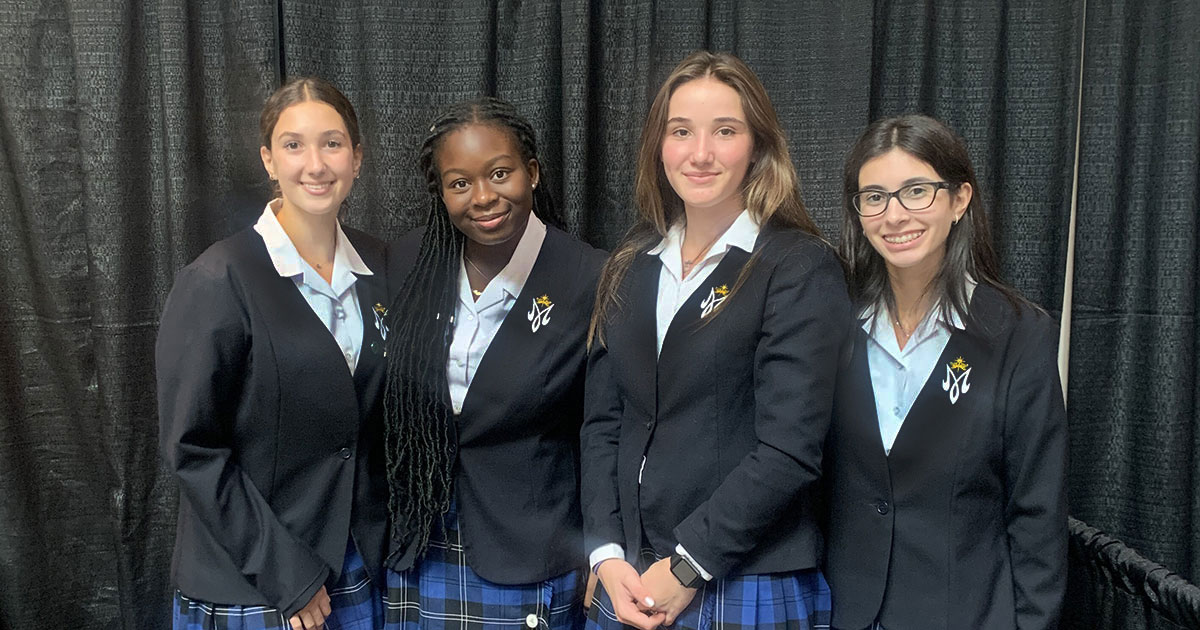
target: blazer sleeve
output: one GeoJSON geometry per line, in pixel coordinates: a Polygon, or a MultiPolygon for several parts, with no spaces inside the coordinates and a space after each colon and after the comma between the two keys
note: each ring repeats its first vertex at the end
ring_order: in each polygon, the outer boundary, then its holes
{"type": "Polygon", "coordinates": [[[584,420],[581,431],[581,502],[584,519],[584,553],[589,554],[601,545],[624,542],[619,506],[617,468],[621,420],[623,407],[612,370],[612,361],[605,347],[597,341],[589,353],[585,383],[584,420]]]}
{"type": "MultiPolygon", "coordinates": [[[[674,529],[677,540],[697,562],[717,578],[727,575],[750,552],[802,494],[813,489],[820,476],[823,444],[830,424],[838,358],[853,319],[842,269],[831,251],[813,242],[782,256],[771,277],[765,302],[758,346],[753,359],[755,403],[753,426],[758,444],[721,482],[714,494],[674,529]]],[[[800,507],[807,512],[788,516],[816,522],[812,504],[800,507]]]]}
{"type": "Polygon", "coordinates": [[[289,617],[306,605],[330,574],[330,569],[308,545],[296,539],[280,521],[258,489],[237,463],[232,443],[232,430],[240,401],[244,399],[243,384],[249,365],[249,321],[226,273],[194,264],[181,271],[167,300],[156,343],[156,363],[160,425],[160,447],[166,463],[178,479],[183,496],[204,528],[218,541],[241,572],[273,606],[289,617]]]}
{"type": "Polygon", "coordinates": [[[1018,335],[1025,338],[1018,358],[1009,366],[1014,372],[1005,406],[1005,483],[1007,491],[1006,524],[1015,594],[1017,627],[1023,630],[1057,628],[1065,591],[1068,537],[1066,489],[1067,443],[1067,421],[1056,359],[1058,330],[1050,319],[1025,312],[1023,319],[1037,325],[1032,334],[1018,335]]]}

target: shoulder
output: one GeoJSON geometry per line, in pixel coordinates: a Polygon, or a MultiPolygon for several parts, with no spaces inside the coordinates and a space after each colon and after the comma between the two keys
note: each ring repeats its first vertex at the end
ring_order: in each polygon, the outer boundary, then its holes
{"type": "Polygon", "coordinates": [[[594,282],[608,257],[607,252],[597,248],[553,226],[547,226],[547,231],[543,246],[544,250],[557,260],[572,261],[575,266],[574,273],[579,273],[594,282]]]}
{"type": "Polygon", "coordinates": [[[247,271],[264,260],[269,266],[269,260],[260,235],[251,228],[245,228],[211,245],[194,260],[176,274],[176,284],[183,280],[195,283],[226,281],[247,271]]]}
{"type": "Polygon", "coordinates": [[[390,242],[386,246],[386,253],[387,267],[389,278],[402,279],[415,263],[421,246],[426,229],[424,225],[410,231],[399,238],[390,242]]]}
{"type": "Polygon", "coordinates": [[[342,225],[342,229],[359,255],[372,270],[376,265],[384,263],[386,245],[382,240],[361,230],[342,225]]]}
{"type": "Polygon", "coordinates": [[[1024,354],[1043,351],[1052,354],[1057,352],[1059,326],[1057,321],[1040,307],[1018,296],[1015,303],[998,288],[983,283],[976,287],[970,305],[971,313],[986,336],[997,340],[1011,352],[1015,351],[1024,354]]]}
{"type": "Polygon", "coordinates": [[[767,224],[760,233],[756,248],[759,259],[769,267],[773,274],[782,273],[791,276],[810,276],[814,274],[839,278],[844,284],[844,268],[835,249],[821,237],[797,229],[775,227],[767,224]]]}

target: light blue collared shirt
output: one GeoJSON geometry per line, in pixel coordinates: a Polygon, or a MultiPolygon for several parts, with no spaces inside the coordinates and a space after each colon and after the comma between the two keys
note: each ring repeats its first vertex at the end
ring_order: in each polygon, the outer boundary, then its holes
{"type": "Polygon", "coordinates": [[[547,232],[544,223],[531,213],[524,231],[508,263],[487,285],[477,300],[473,297],[464,263],[461,259],[458,277],[459,294],[452,340],[448,355],[447,368],[449,391],[454,414],[460,413],[468,390],[481,360],[524,287],[540,251],[547,232]]]}
{"type": "MultiPolygon", "coordinates": [[[[958,313],[953,313],[950,321],[946,322],[940,315],[940,310],[936,305],[916,328],[903,349],[900,349],[893,327],[886,317],[879,316],[887,311],[881,305],[864,311],[866,318],[862,325],[869,337],[866,351],[881,437],[885,453],[889,454],[906,416],[934,369],[954,329],[962,329],[962,321],[958,313]]],[[[967,280],[967,296],[969,300],[973,293],[975,282],[967,280]]]]}
{"type": "Polygon", "coordinates": [[[336,229],[336,243],[331,279],[328,283],[309,263],[302,258],[275,215],[276,200],[268,204],[254,227],[263,239],[272,262],[279,275],[291,279],[312,310],[329,331],[340,349],[352,374],[360,356],[363,334],[363,320],[355,286],[357,275],[373,275],[350,242],[339,224],[336,229]]]}

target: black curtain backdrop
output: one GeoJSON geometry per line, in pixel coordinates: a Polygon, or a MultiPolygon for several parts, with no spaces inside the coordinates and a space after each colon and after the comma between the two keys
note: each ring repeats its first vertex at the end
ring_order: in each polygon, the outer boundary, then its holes
{"type": "Polygon", "coordinates": [[[1117,537],[1153,561],[1164,565],[1195,583],[1200,582],[1200,424],[1197,420],[1197,348],[1197,257],[1200,197],[1200,5],[1195,0],[1088,2],[1083,77],[1082,129],[1069,389],[1072,459],[1070,474],[1072,515],[1117,537]]]}
{"type": "Polygon", "coordinates": [[[1198,513],[1195,398],[1195,265],[1197,190],[1197,17],[1188,0],[1082,8],[1084,2],[883,0],[830,3],[613,0],[421,2],[282,0],[0,0],[0,255],[7,261],[0,282],[0,577],[0,628],[157,628],[169,625],[169,564],[176,504],[174,482],[158,464],[152,352],[158,316],[175,272],[213,242],[254,221],[270,193],[258,156],[257,110],[281,78],[317,73],[338,83],[358,108],[367,146],[364,171],[347,204],[345,222],[391,239],[423,221],[429,204],[413,161],[434,110],[486,92],[512,100],[537,127],[545,167],[574,232],[599,247],[614,245],[629,223],[634,150],[649,99],[672,66],[693,49],[729,50],[743,57],[761,75],[785,124],[809,209],[830,238],[838,239],[841,163],[850,143],[873,117],[918,110],[944,118],[968,139],[1010,280],[1054,314],[1061,305],[1073,163],[1081,23],[1088,24],[1084,76],[1084,156],[1071,387],[1073,510],[1194,581],[1198,513]]]}

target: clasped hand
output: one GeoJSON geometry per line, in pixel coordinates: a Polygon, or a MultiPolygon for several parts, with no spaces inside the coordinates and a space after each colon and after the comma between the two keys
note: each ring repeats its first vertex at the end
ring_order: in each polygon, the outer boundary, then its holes
{"type": "Polygon", "coordinates": [[[665,558],[654,563],[640,577],[634,567],[622,559],[615,558],[602,562],[597,568],[597,574],[612,602],[615,614],[622,623],[646,630],[653,630],[659,626],[670,626],[693,599],[697,590],[684,587],[671,572],[669,559],[665,558]]]}

